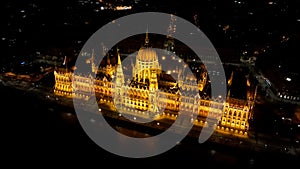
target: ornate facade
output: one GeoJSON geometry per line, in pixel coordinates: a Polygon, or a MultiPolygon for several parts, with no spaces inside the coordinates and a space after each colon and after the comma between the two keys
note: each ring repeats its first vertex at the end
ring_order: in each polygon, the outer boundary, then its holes
{"type": "MultiPolygon", "coordinates": [[[[135,64],[132,71],[132,79],[125,79],[122,66],[120,55],[118,55],[117,64],[114,65],[110,64],[105,67],[101,67],[95,72],[102,74],[95,79],[90,75],[75,74],[71,71],[61,70],[58,69],[54,71],[55,79],[54,93],[58,95],[88,99],[90,95],[95,94],[100,104],[107,104],[120,110],[124,113],[147,118],[149,117],[168,118],[175,120],[179,112],[192,112],[191,121],[199,125],[204,124],[208,114],[219,121],[215,124],[220,131],[229,132],[245,136],[249,128],[248,119],[252,116],[255,94],[249,94],[246,100],[236,99],[228,97],[224,100],[221,98],[213,98],[201,95],[207,83],[208,72],[201,72],[200,79],[192,77],[184,77],[183,70],[178,70],[178,80],[176,81],[162,71],[156,51],[149,46],[148,36],[146,36],[145,45],[138,51],[135,64]],[[162,114],[158,114],[159,110],[164,110],[162,114]]],[[[234,73],[232,72],[227,85],[231,85],[234,73]]]]}

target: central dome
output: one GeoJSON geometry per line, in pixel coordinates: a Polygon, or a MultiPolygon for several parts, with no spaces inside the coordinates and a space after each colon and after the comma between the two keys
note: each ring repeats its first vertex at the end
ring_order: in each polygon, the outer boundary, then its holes
{"type": "Polygon", "coordinates": [[[161,67],[159,64],[158,58],[156,50],[150,47],[149,44],[148,34],[146,31],[145,45],[139,49],[139,50],[136,56],[136,63],[133,68],[133,76],[135,81],[145,83],[146,83],[147,78],[150,82],[151,77],[153,82],[153,79],[157,79],[155,77],[160,73],[161,67]]]}
{"type": "Polygon", "coordinates": [[[156,51],[154,49],[146,47],[142,47],[138,52],[137,58],[139,61],[146,62],[150,62],[157,61],[158,58],[157,55],[156,51]]]}

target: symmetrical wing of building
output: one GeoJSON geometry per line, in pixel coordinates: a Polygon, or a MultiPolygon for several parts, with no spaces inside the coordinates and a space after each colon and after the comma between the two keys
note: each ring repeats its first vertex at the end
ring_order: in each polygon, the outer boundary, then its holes
{"type": "MultiPolygon", "coordinates": [[[[208,115],[218,120],[214,123],[220,131],[231,133],[243,136],[246,136],[249,129],[249,120],[252,116],[256,91],[255,86],[253,87],[247,77],[243,76],[246,80],[241,83],[234,86],[245,86],[245,98],[234,98],[232,91],[233,83],[239,83],[234,81],[236,70],[229,71],[227,79],[228,85],[228,94],[226,98],[217,97],[213,98],[206,94],[207,87],[209,84],[209,74],[206,70],[198,73],[198,78],[188,76],[184,76],[184,70],[176,69],[177,77],[176,81],[172,77],[162,70],[158,57],[158,53],[153,48],[149,47],[149,41],[147,36],[145,45],[140,48],[135,57],[135,63],[132,67],[132,74],[131,78],[126,79],[123,70],[120,54],[116,57],[117,62],[113,63],[108,58],[103,66],[96,68],[93,63],[89,63],[92,67],[92,73],[96,73],[96,79],[90,74],[74,74],[74,71],[65,69],[58,69],[54,71],[55,79],[54,93],[61,96],[82,98],[87,99],[94,93],[99,104],[107,104],[111,107],[116,107],[124,113],[145,118],[159,116],[159,118],[169,118],[175,121],[179,111],[184,111],[191,112],[191,122],[201,125],[205,125],[208,115]],[[157,114],[161,109],[165,109],[162,114],[157,114]]],[[[91,51],[89,61],[93,62],[94,55],[91,51]]]]}

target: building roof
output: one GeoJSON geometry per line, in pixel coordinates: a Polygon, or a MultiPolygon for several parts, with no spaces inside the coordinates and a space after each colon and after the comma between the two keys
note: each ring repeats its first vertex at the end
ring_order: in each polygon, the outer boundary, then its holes
{"type": "Polygon", "coordinates": [[[141,47],[139,51],[138,52],[137,59],[140,61],[146,62],[150,62],[158,60],[157,54],[155,50],[153,48],[145,47],[141,47]]]}

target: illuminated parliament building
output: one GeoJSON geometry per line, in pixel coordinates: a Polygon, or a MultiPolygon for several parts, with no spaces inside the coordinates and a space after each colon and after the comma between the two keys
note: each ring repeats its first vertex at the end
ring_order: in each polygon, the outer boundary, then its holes
{"type": "MultiPolygon", "coordinates": [[[[91,94],[95,94],[99,104],[106,104],[112,107],[118,107],[118,110],[122,109],[122,113],[126,113],[138,117],[152,117],[159,116],[159,118],[169,118],[175,121],[179,111],[185,111],[192,112],[191,121],[196,125],[205,126],[206,122],[205,120],[208,115],[218,118],[218,122],[215,124],[218,131],[244,136],[248,136],[249,125],[248,121],[252,116],[256,91],[255,87],[251,86],[249,79],[244,82],[247,89],[246,97],[243,99],[231,97],[229,90],[226,98],[211,98],[210,96],[201,94],[205,91],[208,83],[209,73],[205,71],[199,72],[199,78],[185,77],[182,70],[176,70],[178,78],[177,80],[172,79],[168,74],[164,73],[159,62],[159,57],[157,52],[149,46],[148,34],[146,34],[145,44],[138,51],[135,58],[135,64],[131,65],[132,71],[131,79],[126,79],[123,70],[120,54],[117,54],[114,64],[108,59],[104,65],[97,68],[93,64],[94,53],[92,52],[87,62],[91,65],[93,74],[100,75],[95,78],[90,75],[74,74],[74,71],[65,69],[57,69],[54,71],[55,79],[54,93],[61,96],[88,99],[91,94]],[[162,106],[165,111],[161,114],[157,114],[162,106]],[[199,93],[198,98],[191,93],[199,93]]],[[[227,88],[229,89],[234,80],[235,71],[231,71],[227,79],[227,88]]]]}

